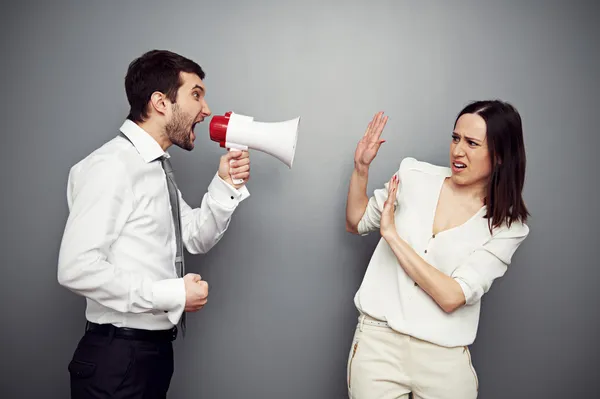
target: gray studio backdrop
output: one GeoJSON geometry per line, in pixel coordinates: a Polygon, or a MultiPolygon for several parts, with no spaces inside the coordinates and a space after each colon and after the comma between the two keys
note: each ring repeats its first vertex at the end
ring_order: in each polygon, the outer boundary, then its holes
{"type": "MultiPolygon", "coordinates": [[[[59,286],[56,279],[57,253],[67,213],[65,191],[69,167],[115,135],[128,110],[123,85],[127,64],[150,48],[170,49],[197,60],[206,70],[207,99],[215,115],[233,110],[266,122],[303,117],[293,170],[264,154],[252,151],[251,197],[240,205],[224,238],[208,255],[188,257],[188,270],[200,273],[211,287],[207,308],[189,317],[188,336],[176,342],[176,369],[172,381],[171,398],[343,398],[346,394],[346,360],[357,317],[352,301],[379,236],[358,237],[345,232],[345,200],[355,147],[373,113],[383,109],[390,117],[384,136],[386,141],[372,167],[368,192],[384,184],[406,155],[447,166],[451,129],[456,113],[469,100],[498,97],[514,103],[523,114],[528,160],[525,197],[532,214],[531,235],[517,253],[507,275],[485,296],[478,338],[472,349],[484,399],[594,397],[600,389],[597,376],[599,283],[596,153],[600,143],[597,132],[599,51],[598,6],[592,2],[506,1],[485,2],[411,1],[252,1],[11,2],[3,5],[0,20],[1,59],[2,205],[1,276],[2,336],[0,398],[67,398],[69,391],[67,365],[84,328],[84,300],[59,286]]],[[[191,153],[173,149],[174,165],[182,191],[190,204],[198,205],[224,151],[208,139],[208,122],[198,127],[197,148],[191,153]]]]}

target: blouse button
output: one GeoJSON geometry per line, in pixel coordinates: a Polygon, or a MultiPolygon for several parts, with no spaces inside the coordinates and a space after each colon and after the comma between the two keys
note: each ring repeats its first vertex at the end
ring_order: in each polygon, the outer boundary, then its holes
{"type": "Polygon", "coordinates": [[[435,238],[435,234],[432,234],[432,238],[435,238]]]}
{"type": "Polygon", "coordinates": [[[428,252],[426,248],[424,251],[424,253],[427,253],[428,252]]]}
{"type": "Polygon", "coordinates": [[[416,287],[419,285],[415,282],[414,281],[414,286],[416,287]]]}

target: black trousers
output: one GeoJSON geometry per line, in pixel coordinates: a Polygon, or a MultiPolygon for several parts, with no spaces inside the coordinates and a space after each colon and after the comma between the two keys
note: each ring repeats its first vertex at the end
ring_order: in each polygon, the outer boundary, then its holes
{"type": "Polygon", "coordinates": [[[115,336],[113,330],[107,334],[101,334],[91,331],[87,331],[78,344],[68,368],[70,374],[71,394],[71,399],[117,399],[121,398],[136,399],[165,399],[170,383],[174,367],[172,342],[168,340],[147,340],[127,338],[115,336]]]}

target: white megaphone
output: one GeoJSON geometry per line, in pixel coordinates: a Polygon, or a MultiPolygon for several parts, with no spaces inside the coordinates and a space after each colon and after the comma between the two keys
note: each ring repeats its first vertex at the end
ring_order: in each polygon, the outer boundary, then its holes
{"type": "MultiPolygon", "coordinates": [[[[210,139],[221,144],[220,146],[229,150],[246,150],[252,148],[270,155],[278,159],[291,169],[295,153],[300,117],[288,121],[267,123],[254,121],[253,117],[243,115],[232,112],[228,112],[223,115],[217,115],[212,118],[209,127],[210,139]]],[[[232,179],[235,184],[242,184],[244,180],[232,179]]]]}

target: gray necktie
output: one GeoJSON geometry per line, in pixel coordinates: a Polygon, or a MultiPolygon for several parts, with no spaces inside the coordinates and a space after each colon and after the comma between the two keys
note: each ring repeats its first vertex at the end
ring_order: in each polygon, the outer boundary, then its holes
{"type": "MultiPolygon", "coordinates": [[[[172,214],[175,228],[176,242],[176,253],[175,264],[176,270],[180,277],[185,276],[185,270],[183,249],[181,223],[180,210],[178,191],[174,176],[173,170],[170,161],[167,157],[163,156],[161,159],[162,166],[165,172],[172,214]]],[[[184,310],[181,319],[182,333],[185,334],[185,318],[186,314],[184,310]]]]}

